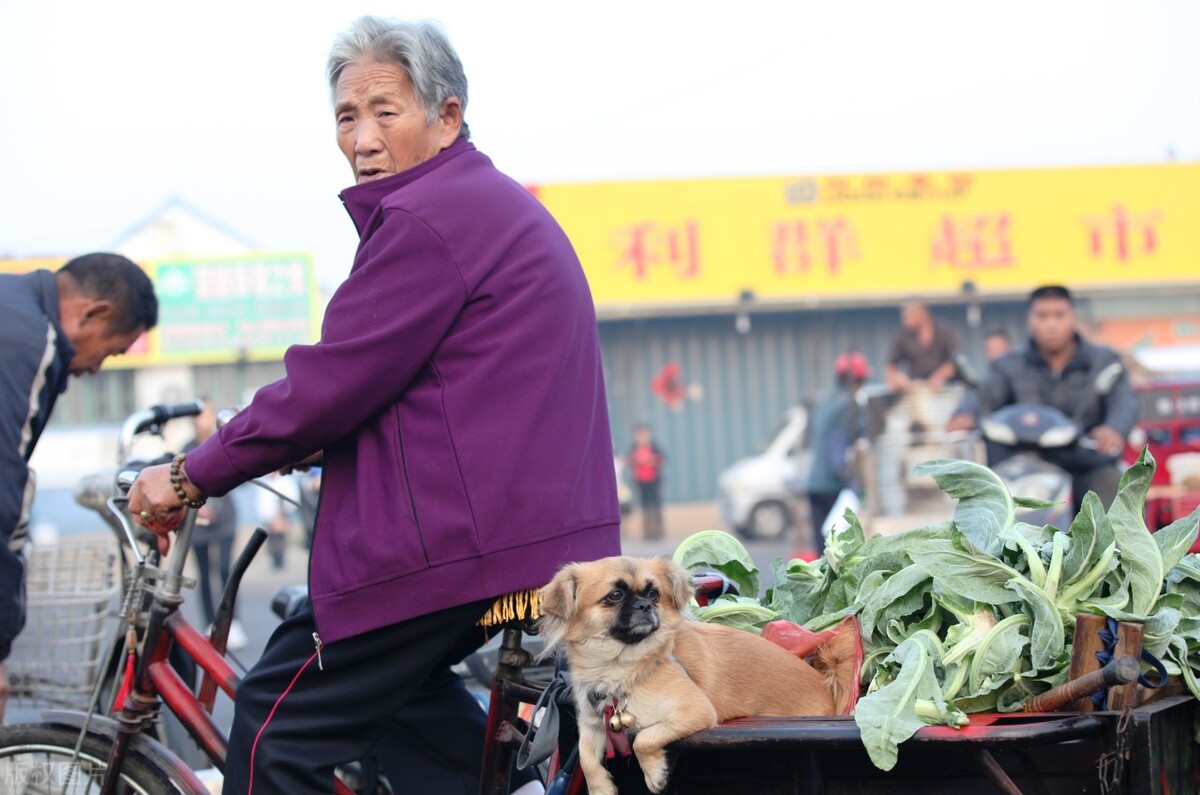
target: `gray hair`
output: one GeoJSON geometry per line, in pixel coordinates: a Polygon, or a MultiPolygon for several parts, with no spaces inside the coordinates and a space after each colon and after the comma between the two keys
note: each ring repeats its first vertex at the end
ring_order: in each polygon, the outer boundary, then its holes
{"type": "MultiPolygon", "coordinates": [[[[467,104],[467,81],[459,58],[441,27],[430,21],[403,21],[363,15],[335,40],[328,59],[327,75],[332,95],[336,95],[337,82],[343,69],[351,62],[367,57],[402,68],[409,76],[416,98],[424,109],[429,123],[437,121],[442,103],[450,97],[457,97],[464,116],[467,104]]],[[[460,136],[469,140],[470,133],[464,117],[460,136]]]]}

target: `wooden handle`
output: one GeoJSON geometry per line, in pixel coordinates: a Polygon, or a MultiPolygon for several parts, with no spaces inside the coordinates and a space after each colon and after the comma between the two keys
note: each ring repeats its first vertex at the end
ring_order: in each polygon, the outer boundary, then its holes
{"type": "Polygon", "coordinates": [[[1131,656],[1116,657],[1103,667],[1097,670],[1059,686],[1029,700],[1024,707],[1024,712],[1046,712],[1055,710],[1067,703],[1087,696],[1099,690],[1117,685],[1127,684],[1134,681],[1140,676],[1141,670],[1139,662],[1131,656]]]}

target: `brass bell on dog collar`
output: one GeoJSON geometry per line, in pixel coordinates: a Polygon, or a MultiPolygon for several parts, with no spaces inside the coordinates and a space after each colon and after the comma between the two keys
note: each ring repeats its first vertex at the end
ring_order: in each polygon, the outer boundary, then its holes
{"type": "Polygon", "coordinates": [[[633,728],[636,722],[634,716],[627,711],[622,711],[618,712],[614,712],[610,718],[609,723],[610,729],[615,732],[633,728]]]}

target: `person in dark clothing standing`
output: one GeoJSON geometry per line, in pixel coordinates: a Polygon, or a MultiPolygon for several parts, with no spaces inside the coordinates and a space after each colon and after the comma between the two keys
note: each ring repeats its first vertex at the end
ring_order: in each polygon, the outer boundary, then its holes
{"type": "Polygon", "coordinates": [[[824,548],[823,526],[839,495],[853,480],[850,461],[854,441],[859,435],[856,396],[859,389],[869,376],[870,369],[865,357],[859,352],[848,352],[839,356],[835,363],[836,386],[817,401],[812,411],[810,424],[811,434],[812,464],[806,488],[813,531],[815,552],[822,553],[824,548]]]}
{"type": "Polygon", "coordinates": [[[662,538],[664,534],[661,497],[662,470],[665,463],[665,456],[655,443],[651,429],[646,424],[639,424],[633,429],[634,442],[628,455],[628,462],[638,494],[639,503],[642,514],[643,536],[646,540],[657,540],[662,538]]]}
{"type": "Polygon", "coordinates": [[[886,382],[895,392],[907,392],[913,382],[924,382],[936,390],[955,376],[954,356],[959,352],[959,338],[953,328],[934,319],[925,305],[916,301],[908,301],[901,308],[901,327],[895,334],[889,354],[886,371],[886,382]]]}
{"type": "Polygon", "coordinates": [[[143,332],[155,326],[159,309],[151,280],[137,265],[119,254],[93,253],[73,259],[56,272],[41,270],[22,275],[0,274],[0,716],[2,720],[9,687],[3,661],[8,657],[12,642],[24,626],[24,539],[34,484],[28,462],[60,394],[66,390],[69,376],[98,372],[106,358],[124,353],[143,332]]]}
{"type": "MultiPolygon", "coordinates": [[[[1027,346],[993,360],[978,390],[978,405],[960,406],[947,427],[949,431],[975,429],[980,417],[1005,405],[1017,403],[1053,406],[1075,421],[1086,435],[1086,443],[1038,453],[1072,475],[1076,513],[1087,490],[1095,491],[1107,508],[1115,497],[1121,475],[1116,465],[1139,414],[1140,404],[1124,371],[1108,394],[1098,395],[1094,384],[1100,372],[1121,361],[1112,349],[1085,341],[1078,333],[1073,298],[1067,288],[1057,285],[1037,287],[1030,296],[1027,318],[1030,339],[1027,346]]],[[[989,465],[994,465],[1010,452],[989,444],[989,465]]]]}

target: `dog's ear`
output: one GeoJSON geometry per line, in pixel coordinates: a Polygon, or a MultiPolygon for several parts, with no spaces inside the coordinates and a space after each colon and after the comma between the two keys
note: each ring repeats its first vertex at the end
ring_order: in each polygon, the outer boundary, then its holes
{"type": "Polygon", "coordinates": [[[685,569],[669,559],[663,557],[660,561],[659,570],[663,585],[662,590],[670,594],[671,600],[679,612],[685,612],[695,591],[691,574],[685,569]]]}
{"type": "Polygon", "coordinates": [[[549,651],[560,642],[565,634],[570,617],[574,614],[576,607],[576,595],[578,584],[578,564],[570,564],[560,569],[551,582],[540,590],[540,608],[539,631],[545,640],[545,649],[549,651]]]}

